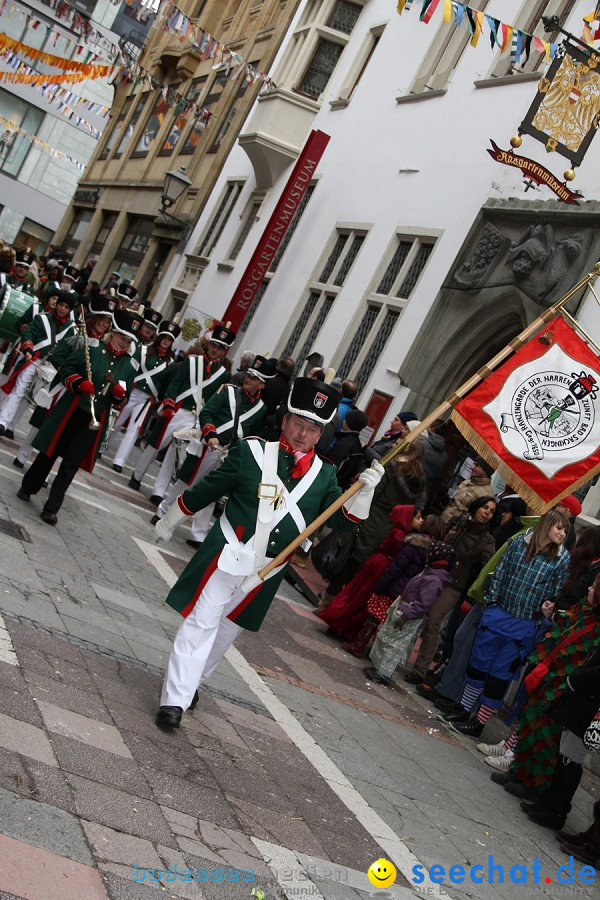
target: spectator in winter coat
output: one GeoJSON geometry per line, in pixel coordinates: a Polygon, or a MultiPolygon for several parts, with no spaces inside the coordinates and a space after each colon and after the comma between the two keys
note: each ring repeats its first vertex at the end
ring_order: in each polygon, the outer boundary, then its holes
{"type": "Polygon", "coordinates": [[[443,522],[447,525],[454,516],[466,514],[471,503],[479,497],[492,495],[491,486],[491,476],[494,470],[486,461],[478,457],[473,466],[470,478],[460,484],[453,498],[443,511],[441,515],[443,522]]]}
{"type": "Polygon", "coordinates": [[[337,482],[344,491],[349,487],[357,475],[365,466],[362,445],[359,438],[360,433],[367,423],[367,417],[365,413],[356,409],[351,409],[346,415],[340,431],[336,431],[336,443],[330,447],[326,454],[329,461],[337,467],[337,482]]]}
{"type": "Polygon", "coordinates": [[[341,428],[347,414],[350,410],[356,410],[356,406],[354,400],[358,391],[358,386],[356,382],[350,380],[346,380],[341,383],[341,388],[342,398],[338,406],[339,420],[340,418],[339,427],[341,428]]]}
{"type": "Polygon", "coordinates": [[[578,603],[585,597],[588,589],[600,573],[600,526],[593,526],[584,530],[580,535],[571,554],[567,578],[561,590],[555,600],[555,612],[566,610],[578,603]]]}
{"type": "Polygon", "coordinates": [[[427,485],[426,491],[428,500],[432,497],[435,488],[448,462],[448,456],[445,449],[445,441],[443,437],[435,432],[435,427],[436,423],[428,428],[427,436],[421,437],[424,448],[423,466],[427,485]]]}
{"type": "Polygon", "coordinates": [[[416,421],[417,417],[415,413],[411,411],[402,411],[390,422],[390,427],[380,439],[365,449],[365,457],[368,465],[375,459],[379,459],[385,455],[397,442],[401,438],[405,437],[409,432],[406,423],[410,421],[416,421]]]}
{"type": "Polygon", "coordinates": [[[374,666],[364,669],[366,677],[388,685],[397,666],[406,665],[424,618],[435,604],[444,588],[452,582],[452,572],[456,563],[456,558],[453,548],[439,541],[434,540],[427,554],[426,566],[422,572],[409,580],[401,596],[389,607],[385,624],[376,637],[370,656],[374,666]]]}

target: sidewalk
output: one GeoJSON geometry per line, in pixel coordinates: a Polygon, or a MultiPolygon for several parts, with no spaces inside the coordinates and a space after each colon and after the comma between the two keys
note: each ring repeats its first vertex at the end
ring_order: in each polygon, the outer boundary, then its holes
{"type": "MultiPolygon", "coordinates": [[[[119,476],[101,462],[92,477],[81,472],[68,495],[56,529],[39,520],[40,498],[26,505],[15,498],[21,474],[11,466],[16,445],[0,438],[0,684],[0,897],[27,900],[169,897],[246,899],[259,887],[267,899],[306,896],[335,900],[386,895],[370,886],[365,871],[380,856],[393,861],[399,873],[390,895],[402,898],[415,897],[413,865],[467,866],[492,861],[505,867],[504,884],[421,884],[419,894],[465,898],[562,897],[577,887],[577,897],[593,897],[593,885],[557,886],[556,867],[568,863],[551,832],[537,827],[520,811],[518,801],[492,783],[474,742],[451,733],[401,680],[390,689],[368,683],[361,672],[366,662],[352,658],[324,633],[324,626],[294,589],[284,584],[261,632],[241,635],[178,733],[165,735],[154,724],[162,672],[179,619],[163,602],[169,587],[192,555],[183,528],[165,548],[154,545],[148,482],[138,494],[127,488],[128,472],[119,476]],[[513,885],[508,876],[510,865],[530,865],[536,857],[550,883],[513,885]],[[12,522],[26,531],[14,537],[4,532],[12,522]]],[[[588,772],[568,823],[575,831],[589,824],[596,781],[588,772]]]]}

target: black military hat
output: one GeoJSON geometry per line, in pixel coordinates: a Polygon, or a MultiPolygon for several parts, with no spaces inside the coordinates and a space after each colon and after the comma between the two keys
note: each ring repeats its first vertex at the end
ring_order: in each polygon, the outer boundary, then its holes
{"type": "Polygon", "coordinates": [[[80,272],[78,268],[71,265],[67,265],[64,270],[63,278],[67,278],[75,282],[80,276],[80,272]]]}
{"type": "Polygon", "coordinates": [[[75,310],[80,302],[80,297],[77,292],[69,290],[62,290],[57,293],[57,303],[63,303],[68,304],[71,310],[75,310]]]}
{"type": "Polygon", "coordinates": [[[329,423],[333,418],[337,410],[340,399],[340,395],[338,391],[323,382],[304,377],[300,377],[295,380],[288,398],[287,406],[289,412],[314,421],[323,426],[329,423]]]}
{"type": "Polygon", "coordinates": [[[182,329],[176,323],[163,319],[160,324],[158,330],[158,338],[166,336],[170,337],[175,341],[180,334],[182,329]]]}
{"type": "Polygon", "coordinates": [[[27,250],[16,250],[15,255],[15,264],[21,265],[29,268],[34,261],[35,257],[33,253],[27,250]]]}
{"type": "Polygon", "coordinates": [[[252,363],[247,370],[247,374],[258,378],[264,382],[273,377],[277,374],[275,366],[275,363],[260,355],[256,355],[252,363]]]}
{"type": "Polygon", "coordinates": [[[114,324],[113,331],[124,335],[132,340],[138,340],[139,331],[144,321],[142,317],[136,313],[132,313],[126,310],[120,310],[116,309],[113,314],[113,318],[114,324]]]}
{"type": "Polygon", "coordinates": [[[89,313],[92,315],[107,315],[112,316],[113,312],[117,309],[117,303],[116,299],[109,295],[96,293],[96,294],[91,295],[89,302],[89,313]]]}
{"type": "Polygon", "coordinates": [[[138,292],[136,288],[128,282],[124,281],[119,284],[117,291],[117,296],[123,299],[129,300],[129,302],[133,302],[137,296],[138,292]]]}
{"type": "Polygon", "coordinates": [[[236,335],[231,329],[222,324],[219,324],[214,326],[212,331],[207,336],[210,341],[217,343],[229,348],[233,345],[236,335]]]}
{"type": "Polygon", "coordinates": [[[151,326],[156,329],[157,329],[159,325],[162,320],[162,315],[157,311],[149,307],[144,310],[143,317],[146,324],[151,326]]]}

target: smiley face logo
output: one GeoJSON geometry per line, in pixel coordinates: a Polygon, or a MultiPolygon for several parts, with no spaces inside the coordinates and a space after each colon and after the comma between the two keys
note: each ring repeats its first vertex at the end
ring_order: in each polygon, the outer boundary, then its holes
{"type": "Polygon", "coordinates": [[[388,860],[381,858],[373,863],[369,868],[367,873],[370,883],[378,888],[384,888],[389,886],[394,883],[397,874],[395,866],[388,860]]]}

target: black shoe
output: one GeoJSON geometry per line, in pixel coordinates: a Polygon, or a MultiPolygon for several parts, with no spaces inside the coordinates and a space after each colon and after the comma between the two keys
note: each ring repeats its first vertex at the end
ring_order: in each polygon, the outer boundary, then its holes
{"type": "Polygon", "coordinates": [[[193,697],[191,702],[188,708],[188,711],[192,711],[196,708],[199,701],[199,695],[198,690],[196,690],[193,697]]]}
{"type": "Polygon", "coordinates": [[[197,541],[193,539],[187,539],[186,542],[187,544],[195,549],[197,549],[202,546],[203,542],[201,541],[197,541]]]}
{"type": "Polygon", "coordinates": [[[17,458],[16,457],[13,461],[13,466],[19,469],[23,469],[24,467],[24,463],[23,463],[17,458]]]}
{"type": "Polygon", "coordinates": [[[163,497],[156,495],[151,495],[149,499],[149,502],[155,506],[159,506],[163,499],[163,497]]]}
{"type": "Polygon", "coordinates": [[[515,780],[511,773],[506,771],[495,771],[490,775],[491,780],[498,785],[505,786],[509,783],[515,780]]]}
{"type": "Polygon", "coordinates": [[[150,524],[154,526],[154,524],[155,526],[160,519],[160,517],[156,514],[154,515],[153,515],[150,521],[150,524]]]}
{"type": "Polygon", "coordinates": [[[5,437],[10,440],[14,440],[14,431],[11,429],[5,429],[4,434],[5,437]]]}
{"type": "Polygon", "coordinates": [[[385,676],[381,675],[376,668],[372,667],[367,667],[363,669],[365,675],[369,680],[377,682],[385,686],[388,686],[391,680],[385,676]]]}
{"type": "Polygon", "coordinates": [[[448,721],[448,723],[452,729],[456,732],[466,736],[479,738],[483,730],[484,725],[476,720],[472,720],[465,722],[458,721],[448,721]]]}
{"type": "Polygon", "coordinates": [[[30,502],[31,497],[32,496],[28,493],[21,487],[17,492],[16,496],[20,499],[26,502],[30,502]]]}
{"type": "Polygon", "coordinates": [[[461,705],[452,700],[441,695],[438,694],[432,698],[432,704],[443,713],[447,715],[452,714],[458,714],[463,709],[461,705]]]}
{"type": "Polygon", "coordinates": [[[567,817],[566,813],[562,814],[546,809],[540,809],[533,803],[528,809],[522,803],[521,806],[529,819],[533,821],[537,824],[557,831],[561,830],[565,825],[567,817]]]}
{"type": "Polygon", "coordinates": [[[122,466],[113,463],[112,468],[115,472],[120,473],[122,473],[122,466]]]}
{"type": "Polygon", "coordinates": [[[179,728],[183,712],[182,708],[177,706],[161,706],[156,716],[155,722],[158,727],[166,731],[170,731],[179,728]]]}
{"type": "Polygon", "coordinates": [[[0,424],[0,436],[4,436],[6,434],[6,430],[5,426],[0,424]]]}
{"type": "Polygon", "coordinates": [[[468,722],[470,717],[470,712],[461,707],[459,711],[447,713],[443,713],[436,717],[440,720],[450,724],[456,722],[468,722]]]}
{"type": "Polygon", "coordinates": [[[40,514],[41,519],[46,523],[52,525],[56,525],[58,521],[58,517],[57,514],[43,509],[40,514]]]}
{"type": "Polygon", "coordinates": [[[423,681],[423,677],[416,672],[412,671],[407,673],[404,677],[404,681],[409,684],[420,685],[423,681]]]}
{"type": "Polygon", "coordinates": [[[141,486],[141,481],[139,481],[132,475],[129,480],[128,485],[131,488],[137,491],[139,491],[139,490],[141,486]]]}
{"type": "MultiPolygon", "coordinates": [[[[533,802],[538,799],[539,795],[536,792],[517,781],[510,780],[504,784],[504,789],[513,796],[523,800],[527,800],[533,802]]],[[[564,826],[564,822],[556,829],[559,830],[564,826]]]]}

